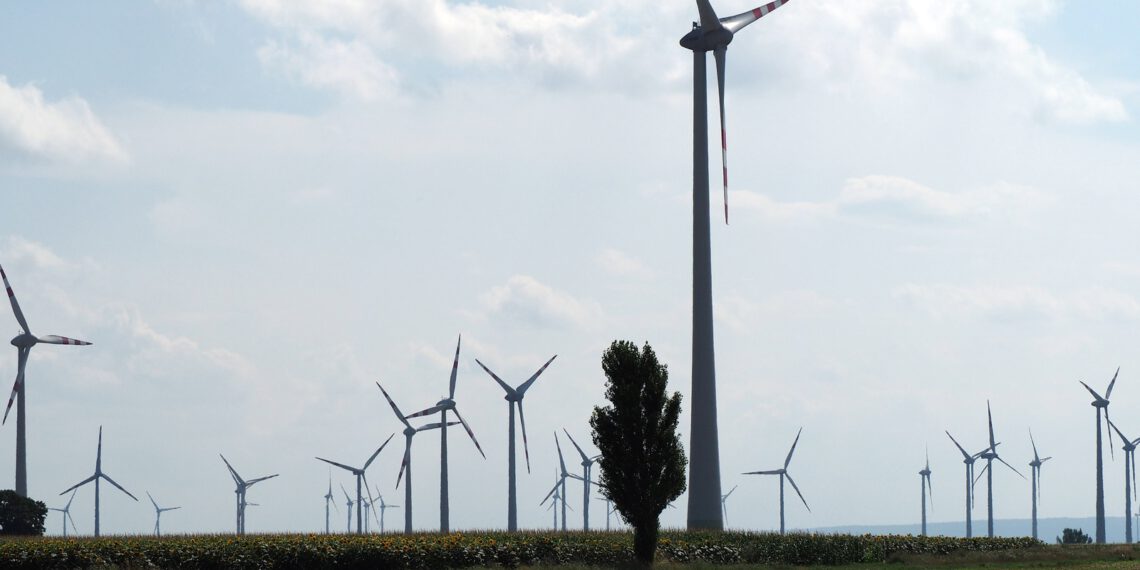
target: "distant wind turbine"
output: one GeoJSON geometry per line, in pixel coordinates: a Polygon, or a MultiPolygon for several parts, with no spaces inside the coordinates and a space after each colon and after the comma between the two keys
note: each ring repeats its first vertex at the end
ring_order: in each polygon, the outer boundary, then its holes
{"type": "MultiPolygon", "coordinates": [[[[1017,470],[998,455],[996,449],[998,444],[995,440],[992,418],[989,402],[987,400],[987,410],[990,446],[980,457],[986,460],[987,464],[983,469],[983,473],[987,476],[987,536],[993,539],[994,535],[993,500],[993,475],[992,462],[996,459],[1024,479],[1026,478],[1017,470]]],[[[977,475],[980,479],[981,474],[977,475]]]]}
{"type": "Polygon", "coordinates": [[[580,455],[581,459],[580,465],[583,467],[583,474],[581,478],[583,485],[583,531],[589,531],[589,505],[591,478],[592,466],[600,457],[600,455],[588,456],[576,442],[565,428],[562,429],[570,440],[574,447],[580,455]]]}
{"type": "Polygon", "coordinates": [[[974,462],[985,453],[989,448],[984,449],[972,455],[967,452],[947,430],[947,435],[963,455],[963,461],[966,467],[966,532],[966,537],[969,538],[973,536],[972,531],[972,510],[974,503],[973,491],[974,483],[974,462]]]}
{"type": "MultiPolygon", "coordinates": [[[[1105,420],[1109,419],[1108,408],[1112,391],[1120,369],[1118,367],[1103,397],[1082,381],[1080,382],[1094,398],[1091,405],[1096,408],[1097,417],[1096,430],[1096,522],[1095,543],[1102,544],[1106,542],[1105,525],[1105,515],[1103,477],[1102,437],[1101,420],[1102,410],[1105,420]]],[[[1110,454],[1113,453],[1112,442],[1112,430],[1108,431],[1110,454]]]]}
{"type": "Polygon", "coordinates": [[[521,384],[517,388],[513,388],[502,380],[477,358],[476,362],[507,392],[505,398],[508,402],[509,412],[508,463],[508,531],[512,532],[517,531],[517,506],[516,479],[515,408],[518,408],[523,437],[524,451],[528,473],[530,472],[529,455],[523,409],[523,399],[526,392],[557,356],[551,358],[527,380],[521,384]]]}
{"type": "Polygon", "coordinates": [[[433,406],[407,416],[408,419],[440,413],[441,435],[441,450],[440,507],[440,532],[449,533],[449,520],[447,430],[447,413],[452,411],[460,422],[482,456],[487,459],[471,429],[459,413],[454,400],[456,387],[458,360],[461,342],[461,335],[458,342],[450,376],[449,389],[449,395],[439,401],[433,406]]]}
{"type": "Polygon", "coordinates": [[[156,520],[154,528],[154,532],[155,536],[160,536],[160,523],[161,515],[163,512],[180,509],[180,506],[163,508],[158,505],[148,490],[147,495],[155,509],[156,515],[156,520]]]}
{"type": "Polygon", "coordinates": [[[927,499],[929,497],[932,508],[932,490],[930,477],[932,472],[930,468],[928,450],[926,456],[926,463],[924,469],[919,472],[921,480],[922,504],[921,513],[922,517],[921,522],[921,536],[927,536],[927,499]]]}
{"type": "Polygon", "coordinates": [[[346,501],[346,533],[351,533],[352,529],[352,511],[354,503],[353,499],[349,495],[341,483],[342,492],[344,493],[346,501]]]}
{"type": "Polygon", "coordinates": [[[561,452],[560,445],[556,431],[554,434],[559,460],[559,465],[556,478],[557,481],[554,487],[543,500],[540,504],[544,503],[558,491],[557,496],[561,499],[562,505],[562,531],[567,532],[566,519],[567,515],[566,511],[568,507],[566,499],[567,495],[566,490],[566,478],[573,478],[578,479],[579,477],[568,472],[561,452]]]}
{"type": "Polygon", "coordinates": [[[1031,444],[1033,448],[1034,458],[1029,464],[1031,468],[1032,484],[1032,538],[1038,539],[1038,500],[1040,496],[1040,473],[1042,464],[1052,457],[1040,458],[1030,429],[1031,444]]]}
{"type": "Polygon", "coordinates": [[[1135,481],[1136,477],[1135,466],[1135,450],[1140,440],[1132,440],[1124,435],[1113,422],[1108,421],[1110,428],[1116,432],[1123,442],[1123,449],[1125,452],[1125,510],[1126,532],[1126,544],[1133,544],[1132,513],[1132,500],[1135,489],[1135,481]]]}
{"type": "Polygon", "coordinates": [[[787,470],[791,460],[802,431],[801,427],[786,457],[783,468],[774,470],[749,472],[743,474],[770,475],[779,475],[780,479],[780,534],[785,534],[784,483],[785,478],[790,482],[793,488],[810,513],[810,508],[799,489],[787,470]]]}
{"type": "MultiPolygon", "coordinates": [[[[401,423],[405,426],[403,433],[405,437],[405,450],[396,484],[397,489],[406,472],[407,474],[405,486],[405,534],[412,534],[412,458],[411,453],[413,437],[417,433],[442,427],[440,423],[429,424],[415,428],[407,421],[408,417],[404,415],[382,386],[377,382],[378,387],[401,423]]],[[[448,422],[447,426],[456,425],[457,422],[448,422]]]]}
{"type": "Polygon", "coordinates": [[[91,345],[92,343],[55,335],[35,336],[30,329],[2,266],[0,266],[0,277],[3,281],[14,315],[21,329],[20,333],[10,341],[17,349],[17,373],[15,382],[1,423],[5,423],[14,401],[17,403],[15,492],[20,496],[27,497],[26,429],[25,396],[25,369],[31,349],[38,343],[63,345],[91,345]]]}
{"type": "Polygon", "coordinates": [[[226,466],[235,484],[236,508],[236,534],[241,535],[245,535],[245,507],[253,503],[246,503],[246,496],[247,490],[255,484],[279,476],[277,474],[246,480],[242,478],[223,455],[219,454],[226,466]]]}
{"type": "Polygon", "coordinates": [[[351,472],[356,477],[357,495],[357,534],[364,534],[364,529],[362,522],[366,515],[359,506],[363,504],[362,487],[368,492],[369,499],[371,502],[371,493],[367,481],[365,473],[366,470],[390,441],[395,434],[391,434],[360,468],[353,467],[326,459],[318,457],[316,459],[351,472]]]}
{"type": "Polygon", "coordinates": [[[611,531],[611,516],[614,511],[612,505],[612,501],[608,497],[602,496],[595,499],[606,503],[606,531],[611,531]]]}
{"type": "Polygon", "coordinates": [[[727,529],[728,527],[728,519],[726,503],[731,494],[735,491],[738,486],[734,484],[734,487],[726,494],[722,495],[721,500],[722,511],[724,524],[724,528],[727,529]]]}
{"type": "Polygon", "coordinates": [[[715,59],[719,92],[725,223],[728,222],[727,195],[727,145],[724,106],[726,49],[735,34],[748,25],[786,3],[788,0],[776,0],[744,13],[719,19],[708,0],[696,0],[700,20],[680,41],[681,46],[694,52],[693,103],[693,283],[690,452],[687,526],[691,529],[723,529],[719,501],[721,497],[713,325],[711,251],[709,203],[708,126],[706,71],[706,53],[712,51],[715,59]]]}
{"type": "Polygon", "coordinates": [[[65,539],[67,536],[67,524],[69,520],[76,535],[78,532],[73,519],[70,513],[70,507],[78,490],[73,490],[72,494],[64,508],[48,508],[52,511],[60,512],[61,514],[63,524],[62,535],[65,539]]]}
{"type": "Polygon", "coordinates": [[[379,501],[379,505],[375,506],[374,509],[379,511],[380,532],[385,534],[385,511],[390,508],[400,508],[400,505],[387,504],[384,500],[382,494],[378,494],[377,499],[379,501]]]}
{"type": "Polygon", "coordinates": [[[62,495],[93,481],[95,485],[94,536],[100,537],[100,489],[99,480],[104,479],[136,501],[139,501],[136,497],[104,473],[101,468],[101,440],[102,428],[100,425],[95,471],[93,475],[60,493],[62,495]]]}
{"type": "Polygon", "coordinates": [[[334,509],[336,509],[335,502],[335,497],[332,491],[331,482],[331,468],[330,470],[328,491],[324,497],[326,502],[325,509],[326,519],[325,534],[330,534],[330,513],[329,508],[331,504],[334,509]]]}

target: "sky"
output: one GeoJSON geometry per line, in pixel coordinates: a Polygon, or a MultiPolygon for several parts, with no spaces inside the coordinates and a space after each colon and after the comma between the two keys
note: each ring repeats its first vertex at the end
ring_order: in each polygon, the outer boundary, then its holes
{"type": "MultiPolygon", "coordinates": [[[[162,0],[150,2],[5,2],[0,9],[0,257],[33,331],[94,341],[93,347],[37,346],[27,371],[29,491],[57,508],[61,491],[92,474],[99,425],[104,429],[103,470],[143,501],[103,489],[103,532],[142,533],[154,527],[148,491],[163,505],[184,506],[163,516],[164,532],[224,532],[233,529],[233,486],[219,452],[245,477],[281,473],[249,490],[248,531],[322,531],[329,469],[314,456],[359,465],[400,426],[375,385],[380,381],[406,413],[431,406],[444,394],[457,338],[463,334],[456,401],[487,455],[485,460],[459,429],[449,433],[452,528],[505,528],[507,411],[502,391],[475,363],[476,358],[517,386],[556,353],[558,357],[525,397],[532,472],[519,474],[519,525],[533,529],[551,524],[540,502],[554,482],[554,431],[566,429],[590,452],[589,413],[604,400],[600,355],[615,338],[651,343],[683,398],[682,437],[687,446],[691,307],[691,54],[677,44],[698,16],[692,2],[636,0],[458,1],[447,0],[219,1],[162,0]]],[[[739,33],[728,52],[726,101],[730,224],[723,223],[716,179],[710,204],[722,486],[730,490],[729,527],[777,529],[778,480],[740,473],[779,467],[799,427],[804,431],[790,468],[812,511],[787,499],[789,528],[917,522],[921,470],[929,449],[936,521],[962,520],[964,468],[944,429],[973,451],[985,446],[988,400],[1002,457],[1028,476],[1031,430],[1043,457],[1041,516],[1089,516],[1094,510],[1094,413],[1080,379],[1102,391],[1119,365],[1111,410],[1125,434],[1140,438],[1140,362],[1134,346],[1140,318],[1139,206],[1140,4],[1133,2],[850,0],[795,0],[739,33]]],[[[438,528],[439,436],[425,433],[413,445],[415,528],[438,528]]],[[[1030,509],[1029,484],[1003,466],[994,476],[996,517],[1026,518],[1030,509]]],[[[368,471],[388,502],[404,505],[395,486],[403,444],[398,435],[368,471]]],[[[1123,464],[1118,448],[1105,467],[1107,511],[1123,514],[1123,464]]],[[[0,487],[13,486],[14,416],[0,430],[0,487]]],[[[93,491],[84,487],[71,507],[81,533],[92,532],[93,491]]],[[[661,516],[667,528],[685,525],[684,496],[661,516]]],[[[16,350],[0,350],[0,380],[15,378],[16,350]]],[[[581,490],[571,486],[571,526],[581,525],[581,490]]],[[[755,7],[735,0],[714,3],[722,17],[755,7]]],[[[0,320],[14,336],[20,327],[5,308],[0,320]]],[[[604,526],[602,503],[594,502],[591,526],[604,526]]],[[[347,473],[332,472],[333,486],[352,483],[347,473]]]]}

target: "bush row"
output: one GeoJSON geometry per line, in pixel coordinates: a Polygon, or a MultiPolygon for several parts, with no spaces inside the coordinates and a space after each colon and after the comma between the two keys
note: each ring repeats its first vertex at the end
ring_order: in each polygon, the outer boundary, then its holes
{"type": "MultiPolygon", "coordinates": [[[[124,568],[256,569],[373,568],[450,568],[560,564],[615,565],[633,562],[632,537],[629,533],[517,533],[479,532],[475,533],[396,535],[255,535],[242,537],[215,535],[161,537],[63,538],[27,538],[0,542],[0,567],[16,569],[63,569],[114,566],[124,568]]],[[[1030,538],[956,538],[938,537],[759,533],[663,532],[657,556],[673,562],[750,563],[792,565],[830,565],[885,561],[898,554],[942,555],[960,552],[1009,550],[1044,545],[1030,538]]]]}

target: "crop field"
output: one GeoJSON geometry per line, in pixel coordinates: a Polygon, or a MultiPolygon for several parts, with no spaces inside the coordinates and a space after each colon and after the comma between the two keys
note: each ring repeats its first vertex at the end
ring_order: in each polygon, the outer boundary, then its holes
{"type": "MultiPolygon", "coordinates": [[[[589,567],[627,566],[633,563],[632,537],[629,533],[471,532],[450,534],[384,535],[204,535],[163,537],[45,538],[8,539],[0,542],[0,568],[143,568],[246,569],[377,568],[589,567]]],[[[1025,538],[958,538],[899,536],[745,533],[662,532],[657,560],[665,566],[838,566],[855,564],[869,569],[885,563],[892,568],[911,565],[973,564],[984,560],[1015,563],[1042,560],[1043,553],[1065,550],[1025,538]]]]}

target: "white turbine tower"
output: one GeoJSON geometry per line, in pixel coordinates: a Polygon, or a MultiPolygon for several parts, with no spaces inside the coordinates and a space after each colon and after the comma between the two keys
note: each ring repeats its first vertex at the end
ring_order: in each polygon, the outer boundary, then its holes
{"type": "Polygon", "coordinates": [[[326,459],[318,457],[316,459],[351,472],[356,477],[357,506],[357,534],[364,534],[364,528],[362,523],[367,514],[360,508],[363,503],[362,486],[367,493],[371,502],[371,495],[370,488],[367,483],[365,472],[366,470],[390,441],[395,434],[391,434],[381,445],[368,459],[361,468],[353,467],[326,459]]]}
{"type": "Polygon", "coordinates": [[[743,474],[772,475],[780,475],[780,534],[785,534],[784,499],[784,482],[785,478],[790,482],[793,488],[810,513],[810,508],[799,489],[787,470],[802,431],[801,427],[786,457],[783,468],[774,470],[749,472],[743,474]]]}
{"type": "Polygon", "coordinates": [[[36,336],[32,333],[5,273],[0,266],[0,277],[3,281],[14,315],[21,329],[20,333],[10,341],[17,349],[17,370],[16,379],[1,423],[5,423],[14,401],[17,403],[15,492],[19,495],[27,498],[26,428],[25,390],[25,369],[31,349],[38,343],[64,345],[91,345],[92,343],[55,335],[36,336]]]}
{"type": "MultiPolygon", "coordinates": [[[[722,495],[721,500],[722,511],[724,526],[727,530],[728,520],[726,502],[730,495],[739,487],[736,485],[726,494],[722,495]]],[[[608,520],[607,522],[607,531],[608,529],[608,520]]]]}
{"type": "Polygon", "coordinates": [[[726,50],[735,33],[784,4],[788,0],[777,0],[752,10],[719,20],[708,0],[696,0],[701,23],[694,23],[692,30],[680,40],[680,45],[694,53],[693,178],[693,288],[691,426],[687,524],[690,529],[723,529],[719,500],[721,496],[719,458],[713,326],[710,228],[706,64],[706,53],[712,50],[716,62],[720,108],[722,160],[725,204],[725,220],[727,224],[727,175],[724,97],[726,50]]]}
{"type": "Polygon", "coordinates": [[[460,422],[484,459],[486,457],[471,429],[459,413],[454,400],[456,385],[458,360],[461,342],[461,335],[458,341],[449,384],[449,395],[439,401],[434,406],[407,416],[407,418],[422,417],[437,413],[441,415],[440,423],[441,427],[441,457],[440,498],[440,532],[449,533],[449,521],[447,432],[447,413],[452,411],[460,422]]]}
{"type": "Polygon", "coordinates": [[[563,428],[565,433],[581,457],[581,465],[583,468],[583,474],[581,478],[583,485],[583,531],[589,531],[589,503],[592,466],[601,455],[587,456],[565,428],[563,428]]]}
{"type": "Polygon", "coordinates": [[[224,456],[219,454],[225,464],[235,483],[236,509],[236,534],[241,535],[245,535],[245,506],[254,504],[246,502],[246,493],[248,488],[259,482],[279,476],[277,474],[246,480],[241,477],[224,456]]]}
{"type": "Polygon", "coordinates": [[[502,380],[478,359],[475,360],[505,391],[509,409],[508,470],[508,531],[513,532],[518,530],[517,523],[516,465],[515,410],[517,406],[523,435],[524,451],[528,473],[530,473],[529,454],[523,409],[523,400],[525,393],[557,356],[555,355],[527,380],[517,387],[513,388],[502,380]]]}
{"type": "MultiPolygon", "coordinates": [[[[441,424],[437,423],[414,427],[407,421],[407,416],[403,415],[401,411],[381,385],[377,382],[378,387],[401,423],[405,426],[403,432],[405,439],[405,450],[396,484],[397,490],[406,470],[407,476],[405,486],[405,534],[412,534],[412,460],[411,453],[413,437],[416,433],[439,428],[441,424]]],[[[449,426],[457,424],[459,422],[447,422],[449,426]]]]}
{"type": "Polygon", "coordinates": [[[156,515],[156,520],[154,528],[154,532],[155,536],[160,536],[160,524],[161,514],[164,512],[180,509],[181,506],[161,508],[148,491],[147,494],[155,509],[156,515]]]}
{"type": "Polygon", "coordinates": [[[65,539],[67,536],[67,524],[69,520],[76,535],[78,532],[73,519],[70,513],[70,507],[78,490],[73,490],[72,494],[64,508],[49,508],[49,510],[59,512],[61,513],[62,521],[63,522],[62,535],[65,539]]]}
{"type": "MultiPolygon", "coordinates": [[[[1031,430],[1030,431],[1031,443],[1034,453],[1034,460],[1030,462],[1032,482],[1031,492],[1032,502],[1032,538],[1038,539],[1038,501],[1040,497],[1040,472],[1042,464],[1052,457],[1040,458],[1037,451],[1031,430]]],[[[1133,471],[1133,477],[1135,477],[1135,471],[1133,471]]]]}
{"type": "Polygon", "coordinates": [[[101,452],[102,428],[100,425],[95,471],[93,475],[60,493],[61,495],[94,481],[95,487],[94,535],[99,538],[100,534],[100,489],[99,480],[104,479],[136,501],[139,501],[136,497],[104,473],[101,468],[101,452]]]}

